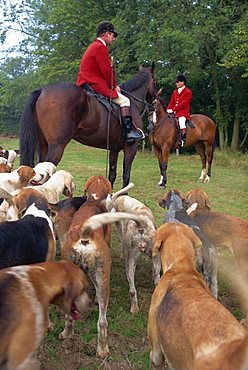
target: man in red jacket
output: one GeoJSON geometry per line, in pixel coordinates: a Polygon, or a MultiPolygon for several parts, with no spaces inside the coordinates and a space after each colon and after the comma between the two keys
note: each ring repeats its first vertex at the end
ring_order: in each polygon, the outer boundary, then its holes
{"type": "Polygon", "coordinates": [[[127,143],[144,137],[140,134],[136,133],[132,128],[132,119],[130,101],[126,96],[122,95],[119,87],[116,82],[116,78],[113,67],[110,62],[108,46],[111,46],[118,34],[114,29],[113,24],[107,21],[101,21],[97,28],[97,38],[88,48],[85,52],[82,58],[76,83],[79,86],[86,84],[90,85],[96,92],[112,99],[112,101],[120,106],[121,117],[127,143]]]}
{"type": "Polygon", "coordinates": [[[176,85],[177,89],[173,91],[171,99],[167,107],[167,113],[174,113],[178,119],[180,128],[180,138],[179,147],[183,148],[185,144],[186,140],[186,120],[190,120],[190,104],[192,97],[192,92],[186,86],[186,79],[184,75],[178,75],[176,79],[176,85]]]}

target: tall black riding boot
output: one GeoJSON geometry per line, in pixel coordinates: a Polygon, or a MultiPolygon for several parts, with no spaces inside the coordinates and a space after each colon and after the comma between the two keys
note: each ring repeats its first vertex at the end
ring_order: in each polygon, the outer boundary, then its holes
{"type": "Polygon", "coordinates": [[[124,130],[125,134],[126,142],[130,142],[135,140],[139,140],[143,138],[143,135],[136,133],[132,128],[132,122],[131,107],[127,107],[129,106],[125,107],[122,107],[120,108],[122,123],[124,130]]]}
{"type": "Polygon", "coordinates": [[[180,140],[178,146],[182,148],[184,148],[186,140],[186,131],[185,133],[183,132],[181,133],[180,134],[180,140]]]}

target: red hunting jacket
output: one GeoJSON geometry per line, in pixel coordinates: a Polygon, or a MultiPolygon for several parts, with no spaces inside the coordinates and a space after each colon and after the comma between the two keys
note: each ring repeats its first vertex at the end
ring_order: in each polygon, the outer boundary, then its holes
{"type": "Polygon", "coordinates": [[[190,104],[192,97],[192,92],[186,86],[181,92],[179,95],[178,90],[179,89],[174,90],[172,96],[172,97],[167,107],[167,109],[171,109],[175,112],[175,116],[178,117],[185,116],[189,121],[190,117],[190,104]]]}
{"type": "MultiPolygon", "coordinates": [[[[113,70],[113,67],[111,67],[108,49],[101,41],[96,39],[88,48],[84,54],[82,58],[77,79],[76,81],[76,85],[80,86],[85,83],[91,85],[96,92],[108,97],[111,97],[111,75],[113,72],[113,79],[112,83],[114,89],[116,86],[116,77],[113,70]]],[[[118,96],[117,92],[112,88],[112,98],[117,98],[118,96]]]]}

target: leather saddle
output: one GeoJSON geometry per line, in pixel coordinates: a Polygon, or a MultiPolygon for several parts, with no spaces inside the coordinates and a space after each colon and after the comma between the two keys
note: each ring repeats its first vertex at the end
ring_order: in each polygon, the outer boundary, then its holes
{"type": "Polygon", "coordinates": [[[119,105],[112,102],[111,105],[109,98],[101,94],[95,92],[95,91],[91,86],[87,84],[83,84],[81,87],[86,91],[86,93],[94,97],[102,104],[107,108],[107,110],[115,114],[118,119],[120,119],[120,107],[119,105]]]}
{"type": "MultiPolygon", "coordinates": [[[[186,128],[187,132],[190,126],[192,130],[193,129],[195,128],[195,127],[192,121],[187,119],[186,122],[186,128]]],[[[178,118],[176,118],[173,114],[173,117],[175,121],[174,121],[176,126],[175,128],[177,132],[180,132],[180,128],[178,118]]]]}

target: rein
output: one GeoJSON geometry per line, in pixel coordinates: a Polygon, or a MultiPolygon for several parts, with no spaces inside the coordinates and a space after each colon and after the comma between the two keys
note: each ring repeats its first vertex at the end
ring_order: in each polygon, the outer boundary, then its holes
{"type": "Polygon", "coordinates": [[[153,102],[151,103],[149,103],[144,100],[140,99],[123,89],[121,89],[121,93],[122,92],[127,95],[138,101],[142,103],[142,105],[145,105],[144,111],[142,112],[141,117],[141,119],[144,115],[147,109],[148,108],[153,106],[153,102]]]}
{"type": "MultiPolygon", "coordinates": [[[[172,118],[172,121],[170,121],[172,124],[177,134],[179,134],[177,126],[175,122],[175,116],[171,114],[167,114],[158,125],[154,126],[153,124],[153,127],[150,132],[151,135],[154,135],[157,129],[165,122],[167,118],[172,118]]],[[[177,136],[176,136],[172,146],[174,146],[175,143],[177,139],[177,136]]]]}
{"type": "MultiPolygon", "coordinates": [[[[108,171],[109,157],[109,148],[110,130],[110,116],[111,112],[109,109],[108,114],[107,132],[107,134],[106,157],[106,173],[105,177],[107,178],[108,171]]],[[[111,57],[111,84],[110,101],[110,107],[112,104],[112,99],[113,85],[114,73],[113,69],[114,65],[114,59],[115,58],[111,57]]]]}
{"type": "Polygon", "coordinates": [[[153,127],[151,131],[152,134],[154,134],[154,133],[165,121],[168,117],[171,117],[170,113],[169,115],[168,113],[158,125],[153,125],[153,127]]]}

